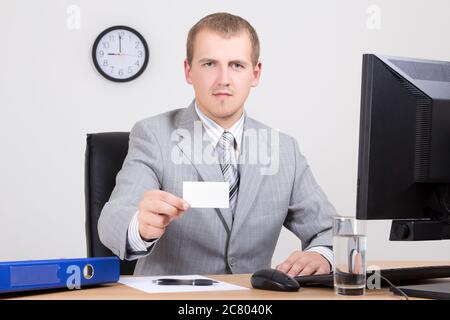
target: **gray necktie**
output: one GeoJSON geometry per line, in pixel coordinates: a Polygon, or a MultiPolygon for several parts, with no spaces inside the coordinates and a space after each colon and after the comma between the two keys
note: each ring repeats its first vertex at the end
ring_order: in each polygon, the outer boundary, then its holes
{"type": "Polygon", "coordinates": [[[231,154],[234,153],[234,139],[233,135],[229,132],[225,131],[222,135],[219,141],[219,157],[221,169],[224,177],[225,181],[229,182],[229,195],[230,209],[234,218],[235,209],[236,205],[239,186],[239,174],[237,168],[237,163],[234,161],[235,157],[231,154]]]}

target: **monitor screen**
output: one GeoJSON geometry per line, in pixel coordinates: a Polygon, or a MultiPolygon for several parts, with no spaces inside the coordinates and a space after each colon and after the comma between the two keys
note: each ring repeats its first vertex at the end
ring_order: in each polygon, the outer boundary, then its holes
{"type": "Polygon", "coordinates": [[[391,231],[391,240],[426,240],[439,239],[449,231],[441,224],[449,222],[450,193],[449,189],[450,177],[450,62],[436,61],[364,54],[363,59],[361,97],[359,156],[358,160],[357,219],[375,219],[410,220],[411,222],[397,224],[391,231]],[[431,229],[424,235],[418,234],[426,228],[431,229]],[[422,223],[427,223],[426,227],[417,228],[422,223]],[[405,229],[409,224],[410,230],[405,229]]]}

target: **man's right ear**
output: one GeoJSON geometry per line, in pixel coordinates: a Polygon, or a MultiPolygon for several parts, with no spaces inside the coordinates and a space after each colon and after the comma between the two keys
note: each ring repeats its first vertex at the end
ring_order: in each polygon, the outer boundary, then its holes
{"type": "Polygon", "coordinates": [[[192,84],[192,81],[190,73],[191,71],[191,65],[190,67],[189,63],[187,59],[184,60],[184,65],[185,77],[188,84],[192,84]]]}

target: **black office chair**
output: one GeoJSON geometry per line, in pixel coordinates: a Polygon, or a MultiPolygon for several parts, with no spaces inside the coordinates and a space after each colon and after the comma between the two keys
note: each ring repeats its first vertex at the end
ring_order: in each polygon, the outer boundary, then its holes
{"type": "MultiPolygon", "coordinates": [[[[86,218],[86,231],[87,253],[88,257],[93,257],[114,256],[114,254],[101,243],[99,237],[97,229],[98,221],[104,204],[108,201],[113,189],[115,185],[115,178],[121,167],[128,151],[129,132],[107,132],[103,133],[87,134],[87,142],[85,156],[85,196],[86,218]]],[[[126,275],[132,275],[135,267],[136,261],[120,261],[121,274],[126,275]]]]}

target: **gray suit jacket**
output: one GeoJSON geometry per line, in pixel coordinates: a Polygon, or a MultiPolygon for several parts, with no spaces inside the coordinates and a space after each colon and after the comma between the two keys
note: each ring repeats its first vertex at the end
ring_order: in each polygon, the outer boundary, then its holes
{"type": "MultiPolygon", "coordinates": [[[[234,220],[229,209],[205,209],[191,208],[180,218],[168,225],[162,237],[145,252],[141,252],[135,271],[135,275],[252,273],[260,269],[270,267],[273,253],[283,225],[299,237],[304,249],[316,246],[332,246],[331,226],[335,210],[315,180],[305,159],[302,155],[294,138],[273,130],[245,115],[243,143],[241,149],[242,156],[253,159],[239,165],[240,184],[234,220]],[[270,161],[254,161],[256,140],[259,150],[270,150],[265,153],[273,155],[270,161]]],[[[200,125],[193,103],[188,108],[178,109],[137,122],[131,130],[128,153],[121,169],[116,178],[116,185],[100,216],[98,230],[102,243],[123,260],[133,258],[127,250],[127,229],[145,191],[149,189],[161,189],[182,198],[182,181],[224,181],[219,165],[199,161],[192,152],[190,140],[200,125]]]]}

